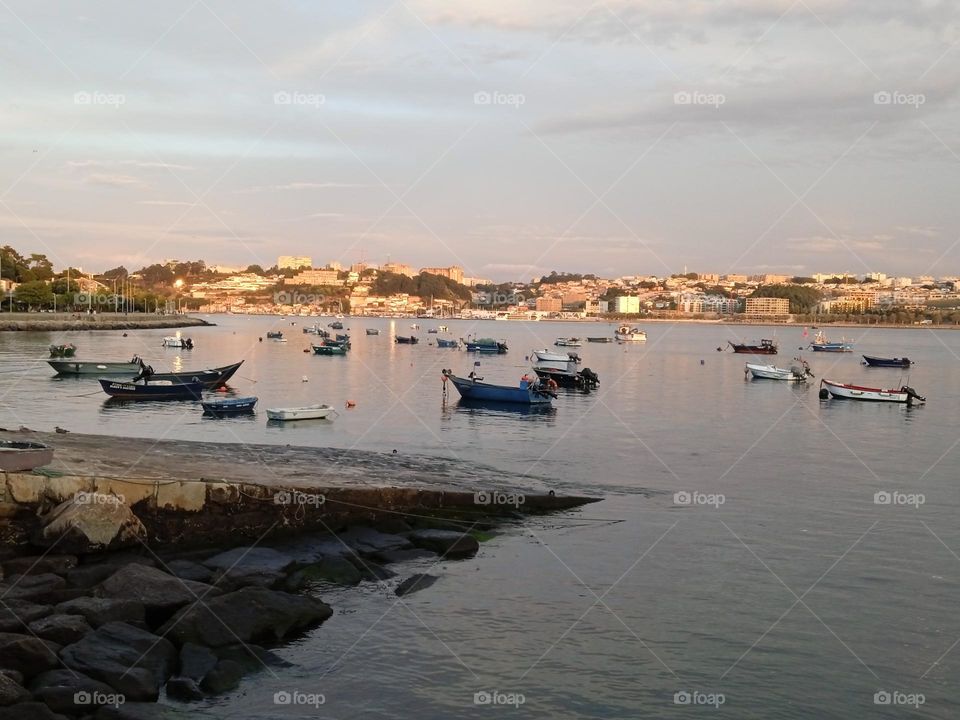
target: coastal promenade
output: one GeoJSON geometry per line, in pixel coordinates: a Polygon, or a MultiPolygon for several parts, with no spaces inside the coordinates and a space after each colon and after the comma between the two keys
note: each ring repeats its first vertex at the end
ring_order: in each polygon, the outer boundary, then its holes
{"type": "Polygon", "coordinates": [[[101,313],[95,314],[77,313],[15,312],[0,312],[0,331],[26,331],[113,330],[192,327],[210,325],[208,321],[187,315],[160,315],[149,313],[101,313]]]}

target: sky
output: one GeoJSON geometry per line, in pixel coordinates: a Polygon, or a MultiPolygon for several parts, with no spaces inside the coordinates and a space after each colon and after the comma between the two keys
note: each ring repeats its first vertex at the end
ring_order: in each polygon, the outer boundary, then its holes
{"type": "Polygon", "coordinates": [[[192,0],[157,3],[2,0],[0,9],[0,242],[95,272],[123,264],[131,269],[172,258],[228,265],[274,264],[278,255],[311,255],[315,264],[400,261],[417,267],[459,264],[470,276],[523,281],[552,269],[612,276],[690,271],[803,274],[837,272],[946,276],[960,274],[960,3],[950,0],[645,0],[596,2],[559,0],[435,0],[280,2],[192,0]]]}

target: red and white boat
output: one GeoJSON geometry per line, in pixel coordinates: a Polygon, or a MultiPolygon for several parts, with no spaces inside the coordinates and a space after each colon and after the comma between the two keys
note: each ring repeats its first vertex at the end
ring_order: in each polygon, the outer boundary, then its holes
{"type": "Polygon", "coordinates": [[[829,397],[866,401],[902,403],[910,405],[916,402],[925,402],[925,398],[918,395],[914,389],[905,385],[898,389],[889,389],[873,388],[841,383],[824,379],[821,382],[820,398],[825,399],[829,397]]]}

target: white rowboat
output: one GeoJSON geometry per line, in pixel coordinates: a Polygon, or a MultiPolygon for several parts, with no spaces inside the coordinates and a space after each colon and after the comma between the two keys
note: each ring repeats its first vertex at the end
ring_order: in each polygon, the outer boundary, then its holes
{"type": "Polygon", "coordinates": [[[767,379],[792,382],[804,382],[808,375],[812,376],[808,365],[803,361],[799,361],[800,364],[793,365],[789,368],[780,368],[773,365],[763,365],[752,363],[745,363],[745,372],[752,374],[753,378],[767,379]]]}
{"type": "Polygon", "coordinates": [[[617,329],[614,336],[617,341],[622,342],[645,342],[647,338],[645,331],[625,325],[623,325],[617,329]]]}
{"type": "Polygon", "coordinates": [[[888,389],[872,388],[841,383],[824,379],[821,383],[820,398],[825,399],[829,397],[866,401],[904,403],[909,405],[915,402],[925,402],[925,398],[921,397],[911,388],[905,385],[898,389],[888,389]]]}
{"type": "Polygon", "coordinates": [[[291,421],[296,420],[319,419],[325,419],[334,411],[333,407],[325,404],[315,405],[302,407],[282,408],[271,408],[266,410],[267,416],[270,420],[291,421]]]}

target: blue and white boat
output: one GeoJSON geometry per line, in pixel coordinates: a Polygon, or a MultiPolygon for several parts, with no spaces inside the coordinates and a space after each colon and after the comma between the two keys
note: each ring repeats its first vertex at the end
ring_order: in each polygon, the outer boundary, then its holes
{"type": "Polygon", "coordinates": [[[252,395],[251,397],[229,398],[221,398],[202,401],[201,405],[205,414],[218,417],[227,415],[248,414],[253,412],[258,398],[252,395]]]}
{"type": "Polygon", "coordinates": [[[819,330],[814,340],[810,345],[811,350],[819,352],[852,352],[853,342],[849,341],[844,338],[839,342],[831,342],[825,336],[822,331],[819,330]]]}
{"type": "Polygon", "coordinates": [[[466,350],[469,352],[492,353],[502,354],[507,352],[508,348],[506,343],[502,341],[498,341],[492,338],[468,338],[466,342],[466,350]]]}
{"type": "Polygon", "coordinates": [[[459,348],[460,344],[458,340],[454,339],[446,339],[438,337],[436,343],[438,348],[459,348]]]}
{"type": "Polygon", "coordinates": [[[557,396],[556,392],[549,388],[534,377],[524,376],[518,386],[496,385],[484,382],[472,372],[467,378],[456,377],[449,369],[443,371],[444,383],[448,380],[453,383],[463,399],[498,403],[541,404],[549,404],[557,396]]]}

